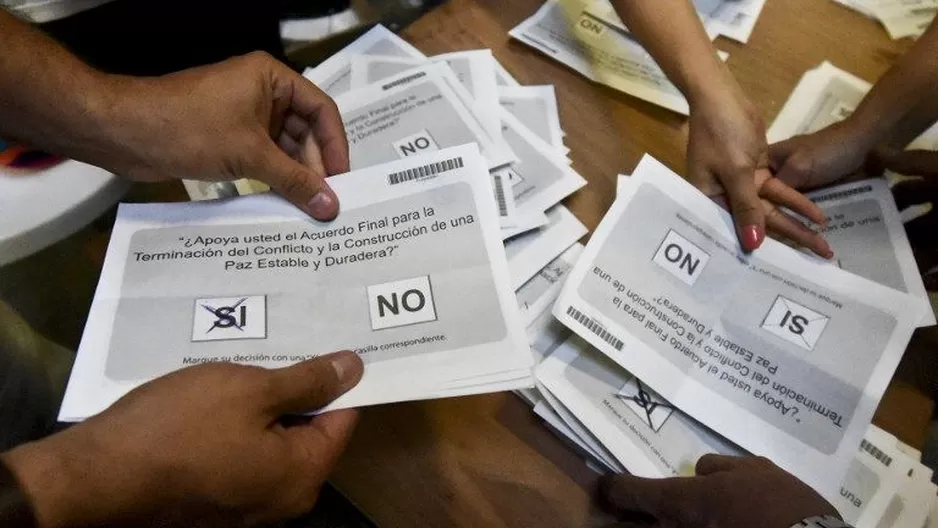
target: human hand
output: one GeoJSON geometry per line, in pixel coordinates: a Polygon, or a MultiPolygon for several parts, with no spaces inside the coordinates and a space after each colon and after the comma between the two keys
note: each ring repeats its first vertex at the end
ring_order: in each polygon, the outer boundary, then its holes
{"type": "Polygon", "coordinates": [[[660,479],[647,479],[626,475],[606,476],[601,487],[602,497],[610,509],[620,515],[637,514],[650,520],[643,526],[666,528],[733,528],[740,527],[787,528],[809,517],[829,515],[840,517],[835,508],[812,489],[765,458],[757,457],[732,457],[716,455],[705,455],[697,462],[696,477],[660,479]]]}
{"type": "Polygon", "coordinates": [[[938,291],[938,246],[935,235],[938,230],[938,184],[938,152],[921,150],[902,151],[877,149],[871,157],[872,165],[901,174],[921,177],[905,179],[895,184],[892,189],[897,206],[900,211],[908,207],[930,203],[933,207],[927,213],[906,223],[905,228],[927,291],[938,291]]]}
{"type": "Polygon", "coordinates": [[[357,418],[355,410],[330,412],[306,419],[294,418],[287,421],[283,416],[319,409],[358,383],[364,370],[360,359],[353,352],[342,352],[274,370],[230,364],[202,365],[181,370],[139,387],[99,415],[44,440],[19,447],[3,455],[3,461],[16,474],[33,505],[41,528],[114,525],[199,526],[249,526],[296,516],[311,509],[321,487],[348,440],[357,418]]]}
{"type": "Polygon", "coordinates": [[[104,121],[114,145],[100,163],[120,175],[139,181],[157,181],[175,178],[214,180],[253,179],[262,181],[316,219],[329,221],[338,214],[338,200],[326,182],[326,176],[349,171],[348,145],[342,121],[334,102],[313,84],[268,55],[258,52],[211,65],[152,79],[109,77],[114,95],[113,108],[104,121]]]}
{"type": "Polygon", "coordinates": [[[804,190],[825,186],[860,172],[864,167],[872,146],[856,126],[849,119],[832,125],[812,134],[798,136],[769,146],[770,166],[777,178],[795,189],[804,190]]]}
{"type": "Polygon", "coordinates": [[[791,216],[779,210],[777,206],[784,206],[817,223],[825,223],[825,215],[814,203],[770,174],[764,125],[752,106],[741,93],[734,81],[695,99],[691,105],[690,128],[688,147],[688,180],[711,198],[724,198],[734,218],[738,236],[745,251],[753,251],[762,244],[767,229],[808,248],[824,258],[831,258],[834,253],[822,237],[791,216]]]}

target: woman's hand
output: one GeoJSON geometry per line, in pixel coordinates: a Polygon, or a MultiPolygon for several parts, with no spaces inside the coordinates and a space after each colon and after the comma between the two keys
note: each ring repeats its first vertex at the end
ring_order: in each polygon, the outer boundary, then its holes
{"type": "Polygon", "coordinates": [[[827,218],[814,203],[771,174],[764,125],[754,109],[732,80],[721,88],[713,89],[692,101],[687,159],[689,181],[710,197],[725,201],[735,220],[738,235],[744,251],[752,251],[760,246],[767,230],[806,247],[824,258],[831,258],[834,253],[822,237],[791,216],[781,211],[778,207],[786,207],[816,223],[823,224],[827,218]]]}

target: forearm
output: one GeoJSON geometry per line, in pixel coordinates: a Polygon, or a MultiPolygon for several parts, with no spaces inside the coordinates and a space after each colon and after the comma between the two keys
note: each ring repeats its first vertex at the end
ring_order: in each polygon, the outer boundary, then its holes
{"type": "Polygon", "coordinates": [[[681,90],[693,108],[695,101],[709,96],[716,90],[723,90],[728,82],[735,87],[735,82],[718,56],[692,4],[687,0],[613,0],[614,7],[627,26],[653,57],[668,77],[681,90]]]}
{"type": "Polygon", "coordinates": [[[870,148],[882,142],[901,149],[938,120],[938,22],[935,22],[907,53],[880,79],[865,98],[848,121],[849,125],[854,127],[860,139],[870,148]]]}
{"type": "Polygon", "coordinates": [[[100,162],[114,143],[108,136],[107,118],[114,104],[113,78],[92,69],[45,35],[0,9],[0,121],[0,137],[22,142],[54,152],[93,162],[100,162]]]}

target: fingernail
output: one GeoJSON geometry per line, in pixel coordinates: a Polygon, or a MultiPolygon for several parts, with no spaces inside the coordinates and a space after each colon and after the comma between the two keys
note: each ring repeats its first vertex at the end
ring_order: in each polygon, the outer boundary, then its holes
{"type": "Polygon", "coordinates": [[[321,219],[331,219],[334,215],[335,201],[330,192],[326,190],[322,190],[315,195],[308,203],[308,211],[314,218],[321,219]]]}
{"type": "Polygon", "coordinates": [[[758,248],[764,240],[764,232],[762,228],[756,225],[750,225],[742,228],[742,238],[744,249],[747,251],[752,251],[758,248]]]}
{"type": "Polygon", "coordinates": [[[358,373],[360,369],[361,360],[354,352],[346,351],[336,353],[332,355],[330,362],[343,389],[348,390],[356,384],[359,378],[358,373]]]}

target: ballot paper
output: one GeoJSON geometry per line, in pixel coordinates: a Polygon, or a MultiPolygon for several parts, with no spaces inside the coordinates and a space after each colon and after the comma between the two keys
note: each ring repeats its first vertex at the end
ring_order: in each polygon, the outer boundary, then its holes
{"type": "MultiPolygon", "coordinates": [[[[752,33],[766,0],[693,0],[693,4],[707,33],[712,40],[721,35],[742,43],[747,43],[752,33]]],[[[580,1],[583,5],[582,9],[607,23],[624,31],[630,31],[620,18],[609,0],[562,0],[569,3],[580,1]]]]}
{"type": "MultiPolygon", "coordinates": [[[[623,27],[595,14],[578,2],[562,2],[558,0],[548,0],[536,13],[509,32],[512,37],[536,49],[571,68],[591,80],[684,115],[689,115],[689,108],[686,100],[635,38],[623,27]]],[[[720,58],[725,60],[728,55],[718,51],[720,58]]]]}
{"type": "Polygon", "coordinates": [[[445,65],[451,75],[445,77],[449,84],[467,107],[471,108],[490,137],[496,144],[501,142],[501,127],[499,114],[498,91],[495,69],[495,62],[490,50],[474,50],[446,54],[428,58],[407,58],[376,56],[356,56],[351,59],[351,85],[354,90],[379,82],[428,63],[437,63],[445,65]]]}
{"type": "Polygon", "coordinates": [[[576,443],[587,446],[589,453],[603,466],[616,473],[624,473],[625,469],[603,445],[601,441],[581,422],[577,416],[566,407],[563,403],[544,387],[539,386],[539,390],[544,399],[543,400],[562,421],[566,427],[565,431],[571,432],[576,443]]]}
{"type": "Polygon", "coordinates": [[[871,8],[876,18],[880,20],[893,40],[909,37],[916,38],[924,34],[932,23],[938,10],[938,4],[933,0],[889,0],[891,1],[874,3],[871,8]]]}
{"type": "Polygon", "coordinates": [[[544,141],[508,112],[503,110],[501,114],[503,127],[502,134],[505,142],[518,158],[518,162],[505,167],[499,168],[496,172],[507,175],[512,185],[512,190],[519,213],[526,214],[534,214],[545,211],[585,185],[586,181],[569,166],[565,157],[557,152],[552,145],[544,141]]]}
{"type": "Polygon", "coordinates": [[[931,326],[936,324],[935,316],[892,194],[885,179],[880,178],[860,181],[827,188],[806,195],[822,209],[829,220],[828,225],[818,229],[835,252],[834,264],[845,270],[891,288],[909,293],[920,299],[924,310],[924,315],[918,326],[931,326]]]}
{"type": "MultiPolygon", "coordinates": [[[[535,364],[539,363],[547,357],[569,337],[571,331],[554,318],[549,308],[535,316],[526,331],[535,364]]],[[[533,406],[543,399],[538,388],[524,388],[515,391],[519,396],[533,406]]],[[[556,295],[550,299],[556,301],[556,295]]]]}
{"type": "Polygon", "coordinates": [[[775,143],[795,136],[813,133],[849,117],[861,102],[871,87],[870,83],[837,68],[829,62],[825,62],[805,74],[778,115],[767,133],[768,143],[775,143]]]}
{"type": "Polygon", "coordinates": [[[556,205],[546,213],[549,220],[548,225],[515,237],[505,242],[504,247],[507,258],[511,283],[515,290],[520,288],[546,266],[588,233],[588,229],[571,213],[562,205],[556,205]]]}
{"type": "Polygon", "coordinates": [[[519,306],[525,326],[529,327],[539,315],[545,312],[549,312],[553,303],[559,295],[564,282],[569,273],[582,253],[584,246],[579,243],[575,243],[564,252],[552,260],[532,277],[525,282],[516,292],[519,306]]]}
{"type": "Polygon", "coordinates": [[[602,470],[600,473],[621,471],[617,466],[612,464],[614,459],[609,455],[595,451],[592,447],[579,437],[563,420],[557,412],[545,401],[539,401],[533,408],[533,412],[543,420],[548,427],[558,436],[562,439],[567,441],[571,444],[587,457],[587,464],[592,461],[596,461],[602,470]]]}
{"type": "Polygon", "coordinates": [[[482,127],[480,118],[463,103],[451,86],[459,81],[446,82],[445,77],[453,75],[446,67],[436,64],[430,64],[390,77],[379,83],[345,93],[336,100],[345,128],[350,150],[350,162],[353,170],[444,148],[475,142],[479,145],[490,169],[511,164],[515,159],[507,149],[495,144],[482,127]]]}
{"type": "Polygon", "coordinates": [[[573,337],[554,351],[535,371],[539,382],[578,418],[627,471],[633,475],[650,478],[692,475],[697,459],[704,454],[713,453],[732,455],[744,454],[741,450],[686,415],[620,366],[578,337],[573,337]]]}
{"type": "Polygon", "coordinates": [[[686,100],[680,92],[667,78],[651,57],[629,33],[611,23],[584,10],[574,9],[576,3],[571,4],[567,13],[563,4],[555,0],[548,0],[536,13],[509,32],[512,37],[536,49],[573,69],[589,79],[682,114],[687,115],[689,110],[686,100]]]}
{"type": "Polygon", "coordinates": [[[279,197],[267,194],[214,202],[120,206],[101,277],[60,414],[62,421],[78,421],[94,415],[139,384],[189,365],[227,361],[275,368],[337,350],[354,349],[367,364],[362,383],[332,404],[329,409],[532,386],[530,370],[532,362],[498,233],[497,216],[485,164],[475,145],[465,145],[333,177],[330,184],[344,205],[337,219],[329,223],[317,223],[279,197]]]}
{"type": "Polygon", "coordinates": [[[751,256],[739,251],[734,225],[728,214],[660,163],[646,156],[597,229],[566,284],[553,312],[559,319],[683,411],[745,449],[766,456],[820,490],[836,490],[924,309],[920,300],[849,273],[769,239],[751,256]]]}
{"type": "Polygon", "coordinates": [[[897,39],[907,37],[918,37],[924,33],[938,12],[938,1],[934,0],[833,0],[870,17],[880,21],[886,29],[892,39],[897,39]]]}
{"type": "Polygon", "coordinates": [[[501,106],[541,139],[555,148],[561,155],[566,156],[568,151],[563,142],[564,133],[561,127],[559,112],[554,86],[542,86],[504,87],[499,89],[498,95],[501,106]]]}
{"type": "Polygon", "coordinates": [[[378,24],[345,48],[325,61],[315,68],[309,68],[304,71],[304,76],[333,98],[343,94],[351,89],[351,58],[357,55],[371,55],[394,56],[409,58],[425,58],[421,52],[382,25],[378,24]]]}
{"type": "Polygon", "coordinates": [[[891,435],[871,425],[861,444],[859,452],[852,464],[838,495],[829,499],[846,521],[856,528],[899,528],[923,525],[927,517],[931,500],[935,497],[936,487],[931,482],[932,471],[917,460],[909,457],[898,449],[899,441],[891,435]]]}

